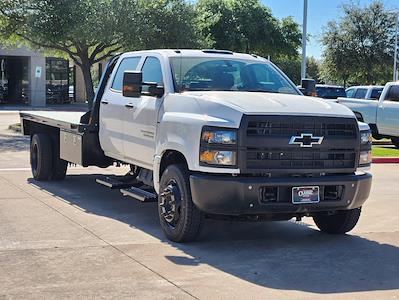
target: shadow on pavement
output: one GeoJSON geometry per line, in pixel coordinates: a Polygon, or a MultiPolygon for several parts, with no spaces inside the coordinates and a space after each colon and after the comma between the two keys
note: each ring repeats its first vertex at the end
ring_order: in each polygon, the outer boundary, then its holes
{"type": "Polygon", "coordinates": [[[132,227],[137,228],[173,246],[189,256],[166,256],[168,260],[176,265],[195,266],[201,264],[206,264],[239,278],[260,286],[283,290],[294,290],[325,294],[399,289],[399,247],[387,244],[383,244],[364,238],[350,235],[338,236],[326,235],[310,228],[305,223],[285,222],[256,223],[207,220],[198,242],[187,244],[179,244],[168,242],[162,234],[157,217],[157,208],[155,203],[145,204],[124,198],[119,192],[100,187],[94,182],[97,175],[70,175],[64,182],[39,182],[29,179],[29,183],[47,191],[83,209],[88,213],[108,217],[125,223],[132,227]]]}
{"type": "Polygon", "coordinates": [[[27,136],[12,134],[6,135],[8,134],[0,134],[0,152],[4,152],[9,151],[13,152],[24,151],[29,150],[30,144],[29,137],[27,136]]]}

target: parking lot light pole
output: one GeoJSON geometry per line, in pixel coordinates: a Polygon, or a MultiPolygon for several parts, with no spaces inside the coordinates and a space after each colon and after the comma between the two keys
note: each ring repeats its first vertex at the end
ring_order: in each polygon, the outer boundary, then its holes
{"type": "Polygon", "coordinates": [[[307,26],[307,14],[308,0],[304,0],[303,19],[303,24],[302,43],[302,55],[301,74],[301,79],[306,78],[306,46],[307,26]]]}

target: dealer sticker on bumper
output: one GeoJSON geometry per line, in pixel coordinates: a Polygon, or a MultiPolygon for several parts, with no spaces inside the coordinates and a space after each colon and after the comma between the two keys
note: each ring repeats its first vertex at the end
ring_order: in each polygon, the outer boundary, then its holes
{"type": "Polygon", "coordinates": [[[302,187],[293,187],[292,190],[292,204],[297,204],[318,203],[320,201],[319,190],[319,186],[306,186],[302,187]]]}

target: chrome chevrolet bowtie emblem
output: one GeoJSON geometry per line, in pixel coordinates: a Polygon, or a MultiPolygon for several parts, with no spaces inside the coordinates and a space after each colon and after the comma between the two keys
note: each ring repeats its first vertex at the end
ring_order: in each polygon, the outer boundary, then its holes
{"type": "Polygon", "coordinates": [[[292,136],[289,142],[289,144],[293,144],[300,145],[300,147],[311,147],[314,145],[320,145],[322,142],[324,138],[323,136],[319,137],[315,136],[312,135],[314,134],[303,133],[299,136],[292,136]]]}

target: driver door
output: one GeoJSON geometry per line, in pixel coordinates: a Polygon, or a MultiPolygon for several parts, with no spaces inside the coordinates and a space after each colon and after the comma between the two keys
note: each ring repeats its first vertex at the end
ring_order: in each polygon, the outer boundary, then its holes
{"type": "MultiPolygon", "coordinates": [[[[149,96],[143,95],[138,98],[126,98],[128,102],[129,108],[125,110],[124,123],[124,140],[123,138],[125,156],[127,160],[139,166],[146,168],[152,168],[156,148],[155,140],[157,125],[157,115],[163,98],[158,98],[154,96],[149,96]]],[[[143,82],[154,82],[161,86],[164,86],[163,71],[160,59],[154,54],[146,57],[141,69],[143,76],[143,82]]],[[[145,92],[147,87],[143,85],[143,91],[145,92]]]]}

